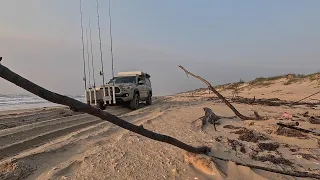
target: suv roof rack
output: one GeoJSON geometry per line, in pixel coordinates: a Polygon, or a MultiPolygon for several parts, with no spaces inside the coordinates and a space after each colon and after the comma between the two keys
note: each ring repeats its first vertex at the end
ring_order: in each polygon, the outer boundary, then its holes
{"type": "Polygon", "coordinates": [[[141,71],[130,71],[126,72],[119,72],[117,76],[133,76],[140,75],[144,75],[148,78],[150,78],[150,75],[141,71]]]}

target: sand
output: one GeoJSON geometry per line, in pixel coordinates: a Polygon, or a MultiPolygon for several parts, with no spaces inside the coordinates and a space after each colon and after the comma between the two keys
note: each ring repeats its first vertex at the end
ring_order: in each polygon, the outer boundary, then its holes
{"type": "MultiPolygon", "coordinates": [[[[243,121],[236,117],[230,109],[218,100],[212,100],[213,95],[204,90],[193,93],[183,93],[171,96],[157,98],[152,106],[142,106],[139,110],[133,111],[119,107],[110,107],[107,111],[135,124],[142,125],[147,129],[174,137],[186,143],[196,146],[201,146],[205,145],[211,147],[210,156],[193,156],[180,149],[170,145],[152,140],[130,132],[86,114],[75,113],[66,108],[47,108],[10,112],[1,112],[0,122],[2,129],[0,129],[0,179],[136,179],[263,179],[307,179],[288,176],[238,165],[233,162],[257,165],[280,170],[310,172],[320,174],[320,137],[311,134],[279,130],[276,123],[297,121],[300,123],[299,127],[320,131],[320,125],[309,123],[310,116],[319,117],[320,113],[319,107],[297,106],[292,107],[284,106],[268,106],[233,103],[240,112],[248,116],[252,115],[255,110],[267,120],[255,121],[243,121]],[[203,130],[196,128],[195,124],[204,113],[203,107],[209,107],[218,115],[226,117],[221,119],[216,132],[211,124],[206,125],[203,130]],[[288,119],[282,116],[284,112],[294,115],[292,119],[288,119]],[[231,160],[223,161],[212,157],[218,157],[231,160]],[[308,116],[303,114],[308,111],[308,116]]],[[[304,83],[293,84],[286,86],[279,81],[266,87],[245,88],[239,95],[243,97],[270,98],[277,98],[293,101],[318,90],[316,84],[304,83]]],[[[231,94],[228,90],[221,93],[230,98],[231,94]]],[[[320,95],[310,98],[319,103],[320,95]]]]}

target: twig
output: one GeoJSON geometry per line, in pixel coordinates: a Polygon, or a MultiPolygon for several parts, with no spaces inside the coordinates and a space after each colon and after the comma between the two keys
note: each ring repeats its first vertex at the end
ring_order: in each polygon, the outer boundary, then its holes
{"type": "Polygon", "coordinates": [[[256,119],[252,117],[248,117],[244,115],[243,115],[228,101],[227,101],[225,97],[224,97],[214,88],[213,87],[210,83],[201,77],[194,74],[185,69],[184,67],[180,65],[179,68],[181,68],[188,76],[188,74],[200,80],[206,84],[210,90],[214,92],[230,109],[241,119],[244,120],[254,120],[256,119]]]}
{"type": "Polygon", "coordinates": [[[320,91],[317,92],[312,94],[308,96],[297,101],[293,103],[293,105],[301,101],[313,96],[319,93],[320,93],[320,91]]]}
{"type": "Polygon", "coordinates": [[[320,179],[320,175],[318,174],[317,174],[306,172],[293,171],[291,172],[279,170],[265,167],[253,165],[251,164],[247,164],[239,162],[224,158],[213,156],[209,156],[223,161],[231,161],[238,165],[245,166],[246,166],[250,168],[259,169],[267,171],[281,174],[286,175],[292,176],[295,177],[300,177],[313,178],[320,179]]]}
{"type": "Polygon", "coordinates": [[[277,125],[279,125],[279,126],[288,128],[293,129],[307,133],[309,133],[313,134],[317,136],[320,136],[320,133],[312,131],[312,130],[305,129],[290,125],[285,124],[278,122],[277,125]]]}
{"type": "Polygon", "coordinates": [[[6,67],[0,64],[0,77],[1,77],[22,88],[42,98],[51,102],[63,105],[68,106],[75,111],[84,112],[110,122],[114,124],[123,128],[141,135],[154,140],[167,143],[187,151],[197,153],[208,153],[209,149],[208,147],[194,147],[190,145],[184,143],[174,138],[169,136],[156,133],[143,128],[144,127],[137,126],[109,113],[96,108],[89,105],[68,97],[55,93],[43,88],[24,78],[13,72],[6,67]]]}

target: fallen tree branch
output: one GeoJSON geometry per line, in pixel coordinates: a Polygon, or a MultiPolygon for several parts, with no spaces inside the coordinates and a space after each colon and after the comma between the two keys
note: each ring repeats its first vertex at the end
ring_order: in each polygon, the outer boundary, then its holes
{"type": "Polygon", "coordinates": [[[320,103],[302,102],[294,102],[290,101],[282,100],[278,98],[272,98],[266,99],[264,98],[260,99],[252,98],[238,97],[231,100],[234,102],[248,104],[253,105],[260,104],[258,105],[273,106],[290,106],[288,107],[295,105],[305,105],[311,107],[315,106],[320,104],[320,103]]]}
{"type": "Polygon", "coordinates": [[[50,91],[39,86],[28,80],[13,72],[6,67],[0,64],[0,77],[38,96],[42,98],[51,102],[67,106],[69,106],[71,110],[87,113],[91,115],[95,116],[112,123],[123,128],[141,135],[154,140],[170,144],[179,148],[185,150],[189,152],[200,153],[207,153],[210,149],[207,147],[194,147],[190,145],[184,143],[172,137],[153,132],[143,128],[144,127],[137,126],[133,124],[119,118],[109,113],[96,108],[89,105],[68,97],[50,91]]]}
{"type": "Polygon", "coordinates": [[[308,96],[297,101],[293,103],[293,105],[298,103],[301,102],[301,101],[313,96],[320,93],[320,91],[317,92],[312,94],[308,96]]]}
{"type": "MultiPolygon", "coordinates": [[[[278,122],[281,124],[292,127],[293,126],[299,126],[299,122],[288,122],[284,123],[278,122]]],[[[279,125],[282,127],[285,127],[283,126],[279,125]]]]}
{"type": "Polygon", "coordinates": [[[295,177],[300,177],[313,178],[320,179],[320,175],[318,174],[311,173],[307,172],[293,171],[291,172],[280,170],[264,167],[250,164],[247,164],[239,162],[224,158],[213,156],[209,156],[215,159],[221,160],[224,161],[231,161],[238,165],[245,166],[249,167],[250,168],[258,169],[280,174],[287,175],[295,177]]]}
{"type": "Polygon", "coordinates": [[[301,128],[295,126],[289,125],[282,123],[278,122],[277,125],[279,125],[279,126],[288,128],[293,129],[307,133],[309,133],[313,134],[317,136],[320,136],[320,133],[310,130],[301,128]]]}
{"type": "Polygon", "coordinates": [[[241,119],[244,120],[255,120],[255,118],[246,116],[241,114],[231,103],[216,90],[213,87],[210,83],[201,77],[194,74],[185,69],[184,67],[180,65],[179,68],[180,68],[185,72],[187,76],[190,75],[200,80],[206,84],[210,90],[214,92],[230,109],[241,119]]]}

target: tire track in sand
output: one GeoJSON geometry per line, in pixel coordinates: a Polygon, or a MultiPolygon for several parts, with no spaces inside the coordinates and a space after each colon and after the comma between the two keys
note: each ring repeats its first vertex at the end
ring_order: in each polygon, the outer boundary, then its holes
{"type": "MultiPolygon", "coordinates": [[[[24,151],[36,148],[45,144],[53,140],[58,138],[91,126],[97,125],[103,121],[96,117],[85,114],[71,116],[59,118],[30,124],[0,131],[0,160],[4,160],[5,158],[9,158],[18,154],[24,151]]],[[[115,115],[119,115],[124,114],[131,111],[129,110],[117,107],[113,107],[107,111],[115,115]]]]}
{"type": "MultiPolygon", "coordinates": [[[[127,131],[108,122],[100,120],[98,122],[91,125],[85,125],[82,127],[72,129],[66,128],[65,133],[59,131],[60,134],[56,134],[57,132],[42,135],[33,139],[28,139],[22,143],[18,143],[4,149],[0,149],[0,154],[6,152],[5,156],[0,158],[1,163],[10,162],[13,158],[20,162],[30,164],[37,164],[37,169],[30,177],[30,179],[34,179],[44,173],[50,171],[51,167],[58,166],[63,162],[67,162],[72,159],[77,157],[79,153],[84,153],[88,148],[100,143],[100,141],[114,137],[118,137],[127,132],[127,131]],[[54,137],[51,136],[53,133],[54,137]]],[[[133,111],[120,107],[109,107],[106,111],[112,114],[119,116],[132,123],[139,124],[151,120],[160,116],[170,108],[170,106],[158,109],[158,107],[150,106],[144,107],[137,111],[133,111]]],[[[54,124],[54,120],[48,120],[45,122],[30,124],[24,127],[16,128],[14,132],[18,133],[22,130],[32,129],[42,125],[43,126],[54,124]]],[[[69,119],[76,117],[83,118],[85,114],[81,115],[75,115],[65,118],[58,118],[59,121],[73,121],[69,119]]],[[[96,117],[88,115],[88,119],[92,119],[96,117]]],[[[7,135],[11,133],[2,133],[2,135],[7,135]]],[[[0,132],[0,139],[1,137],[1,130],[0,132]]]]}
{"type": "Polygon", "coordinates": [[[22,142],[26,140],[27,139],[34,138],[42,134],[44,134],[53,130],[60,131],[58,130],[63,129],[66,127],[70,127],[75,125],[80,124],[94,120],[98,120],[98,118],[86,117],[79,117],[81,118],[76,118],[56,121],[47,123],[44,125],[37,126],[33,128],[29,129],[22,129],[22,131],[20,131],[2,136],[0,136],[0,148],[3,147],[10,145],[13,142],[22,142]]]}
{"type": "Polygon", "coordinates": [[[56,130],[46,133],[40,135],[33,138],[28,139],[24,141],[16,142],[18,143],[11,144],[0,149],[1,154],[0,155],[0,160],[17,154],[22,151],[40,146],[40,145],[44,144],[49,141],[59,137],[81,129],[101,122],[101,120],[95,120],[87,122],[86,122],[67,127],[67,128],[60,129],[56,130]]]}

